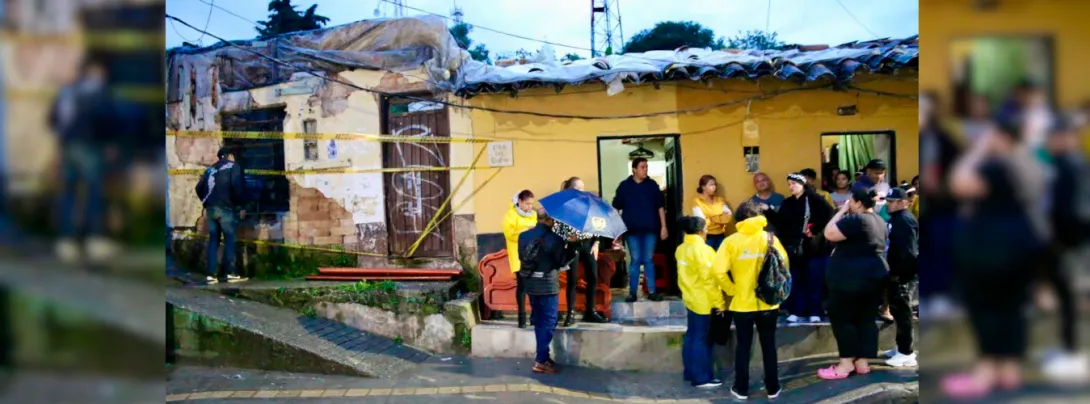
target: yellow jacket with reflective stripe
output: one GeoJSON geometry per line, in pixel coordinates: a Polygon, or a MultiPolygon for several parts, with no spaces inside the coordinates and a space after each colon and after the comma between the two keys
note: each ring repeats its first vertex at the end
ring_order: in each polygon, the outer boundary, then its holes
{"type": "MultiPolygon", "coordinates": [[[[778,309],[779,305],[769,305],[757,298],[755,291],[758,276],[765,255],[768,249],[768,233],[764,230],[768,220],[763,216],[756,216],[737,223],[738,231],[725,239],[717,252],[713,265],[713,270],[720,288],[728,295],[733,296],[728,310],[735,312],[752,312],[778,309]]],[[[786,261],[788,256],[778,238],[774,238],[774,246],[786,261]]]]}
{"type": "Polygon", "coordinates": [[[706,244],[703,237],[691,234],[685,236],[683,244],[676,249],[675,254],[678,271],[678,283],[681,290],[684,303],[687,308],[697,314],[707,315],[711,313],[712,307],[725,312],[726,307],[723,295],[712,272],[712,264],[715,257],[715,250],[706,244]]]}
{"type": "Polygon", "coordinates": [[[538,221],[536,211],[532,211],[530,216],[524,216],[520,215],[516,207],[512,205],[508,210],[505,215],[502,222],[502,227],[505,238],[510,267],[512,272],[518,272],[521,266],[521,262],[518,255],[518,238],[519,234],[536,226],[538,221]]]}

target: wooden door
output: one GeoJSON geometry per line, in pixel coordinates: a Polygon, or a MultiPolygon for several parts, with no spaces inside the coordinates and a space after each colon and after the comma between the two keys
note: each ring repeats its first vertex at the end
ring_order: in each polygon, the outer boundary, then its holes
{"type": "MultiPolygon", "coordinates": [[[[394,256],[404,256],[422,235],[450,194],[450,170],[436,171],[403,171],[384,174],[384,187],[389,253],[394,256]]],[[[427,106],[420,102],[392,101],[387,104],[387,133],[392,136],[413,139],[432,137],[450,138],[448,110],[445,106],[427,106]]],[[[411,142],[385,142],[383,146],[383,168],[400,169],[450,167],[450,148],[447,142],[431,143],[411,142]]],[[[454,244],[452,226],[452,217],[446,214],[455,202],[451,200],[439,215],[447,217],[426,235],[412,256],[419,257],[453,257],[454,244]]]]}

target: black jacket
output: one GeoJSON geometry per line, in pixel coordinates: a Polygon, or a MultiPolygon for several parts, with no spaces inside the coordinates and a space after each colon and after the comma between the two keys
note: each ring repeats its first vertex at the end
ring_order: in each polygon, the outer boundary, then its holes
{"type": "Polygon", "coordinates": [[[889,246],[887,257],[891,276],[896,276],[902,281],[907,281],[915,277],[918,273],[919,237],[919,225],[916,219],[907,208],[899,211],[891,213],[888,223],[889,233],[889,246]]]}
{"type": "Polygon", "coordinates": [[[1088,209],[1083,205],[1090,201],[1090,180],[1086,179],[1090,172],[1082,161],[1075,155],[1059,155],[1054,157],[1055,177],[1052,182],[1050,195],[1052,201],[1051,220],[1055,234],[1055,239],[1060,245],[1069,247],[1081,244],[1090,232],[1090,220],[1082,214],[1079,209],[1088,209]]]}
{"type": "Polygon", "coordinates": [[[791,255],[792,246],[802,244],[805,255],[809,257],[828,255],[827,243],[805,239],[804,222],[807,202],[809,204],[810,214],[809,223],[811,234],[817,237],[822,237],[824,228],[832,216],[832,211],[826,200],[809,188],[799,197],[787,196],[778,211],[769,210],[764,213],[774,227],[776,235],[791,255]]]}
{"type": "Polygon", "coordinates": [[[48,120],[50,127],[57,135],[62,142],[74,141],[95,144],[115,142],[116,126],[121,125],[115,119],[115,101],[108,88],[104,85],[100,88],[94,89],[83,88],[78,82],[64,87],[54,101],[49,112],[48,120]]]}
{"type": "Polygon", "coordinates": [[[205,208],[219,207],[229,209],[244,208],[246,203],[245,185],[242,168],[236,163],[225,159],[221,159],[205,171],[195,188],[196,193],[205,208]]]}
{"type": "Polygon", "coordinates": [[[553,232],[551,228],[539,222],[537,226],[520,234],[518,238],[518,249],[521,262],[521,268],[518,275],[524,279],[527,295],[542,296],[559,294],[559,284],[558,277],[560,268],[571,265],[576,256],[575,251],[572,245],[553,232]]]}

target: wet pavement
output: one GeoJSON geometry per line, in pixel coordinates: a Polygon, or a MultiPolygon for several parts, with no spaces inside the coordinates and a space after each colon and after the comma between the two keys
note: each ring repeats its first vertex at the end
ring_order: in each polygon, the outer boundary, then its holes
{"type": "MultiPolygon", "coordinates": [[[[691,387],[677,374],[669,373],[609,371],[570,366],[554,376],[531,373],[529,360],[450,357],[429,361],[418,370],[395,379],[379,379],[221,368],[182,366],[170,369],[167,382],[167,402],[238,402],[242,401],[328,403],[354,402],[377,403],[430,403],[440,396],[444,403],[478,402],[485,401],[531,403],[666,402],[732,402],[729,391],[730,375],[724,375],[727,382],[723,387],[705,390],[691,387]]],[[[871,374],[833,382],[819,380],[814,373],[816,369],[833,361],[832,357],[821,357],[781,364],[781,382],[786,389],[777,402],[815,402],[830,399],[834,402],[913,402],[917,393],[917,373],[915,369],[895,369],[876,363],[871,374]]],[[[750,387],[751,401],[765,401],[758,368],[750,375],[758,380],[750,387]]]]}

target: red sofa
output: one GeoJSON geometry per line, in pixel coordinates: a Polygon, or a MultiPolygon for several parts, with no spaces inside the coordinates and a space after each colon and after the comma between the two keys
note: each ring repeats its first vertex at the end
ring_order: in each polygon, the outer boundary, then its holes
{"type": "MultiPolygon", "coordinates": [[[[506,249],[487,255],[480,262],[478,268],[481,277],[484,306],[482,310],[482,318],[490,318],[491,311],[517,311],[516,286],[515,276],[510,270],[509,261],[506,249]]],[[[598,261],[598,282],[596,286],[595,299],[596,310],[605,313],[607,317],[611,314],[611,294],[609,286],[610,281],[616,270],[614,262],[600,253],[598,261]]],[[[579,265],[579,282],[577,286],[576,312],[581,312],[585,310],[585,300],[584,296],[586,288],[583,265],[579,265]]],[[[561,274],[560,279],[561,292],[559,296],[561,313],[567,311],[566,289],[567,277],[567,272],[561,274]]]]}

